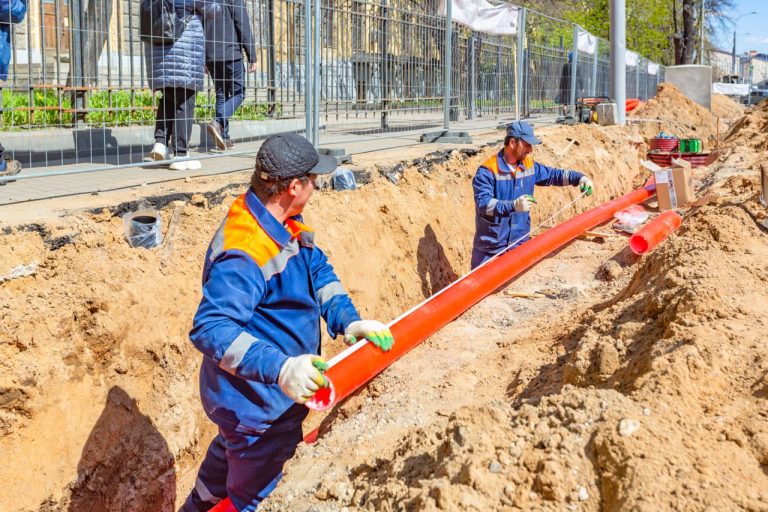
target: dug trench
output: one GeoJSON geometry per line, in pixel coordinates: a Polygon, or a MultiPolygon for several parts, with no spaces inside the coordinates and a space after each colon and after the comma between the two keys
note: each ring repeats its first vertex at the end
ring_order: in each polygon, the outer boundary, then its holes
{"type": "MultiPolygon", "coordinates": [[[[499,291],[438,333],[326,417],[311,416],[306,429],[322,424],[319,443],[301,447],[266,510],[551,508],[592,510],[675,508],[712,503],[715,510],[766,508],[767,439],[764,414],[768,390],[764,337],[765,245],[750,156],[736,148],[700,181],[724,199],[722,204],[703,206],[691,213],[678,234],[642,261],[627,254],[625,238],[607,236],[603,244],[578,240],[507,286],[507,292],[544,292],[547,298],[517,298],[499,291]]],[[[175,219],[169,241],[157,250],[130,249],[123,239],[119,200],[97,212],[81,211],[40,222],[40,229],[14,225],[3,231],[0,277],[19,265],[38,264],[34,274],[0,283],[0,450],[14,462],[0,467],[0,508],[4,510],[175,510],[193,485],[196,469],[215,430],[199,406],[197,383],[199,357],[186,337],[199,297],[200,265],[210,237],[248,177],[244,174],[199,184],[198,195],[155,199],[164,220],[175,219]]],[[[473,228],[470,176],[495,147],[478,145],[475,152],[450,151],[434,156],[391,154],[358,159],[356,167],[372,181],[355,191],[321,190],[314,196],[305,216],[364,317],[391,319],[467,271],[473,228]]],[[[623,127],[547,127],[537,158],[544,163],[587,171],[599,186],[596,195],[577,203],[555,223],[635,187],[645,178],[637,161],[646,139],[663,129],[681,131],[678,119],[623,127]]],[[[538,190],[537,225],[577,196],[575,189],[538,190]]],[[[325,355],[342,349],[338,341],[324,340],[325,355]]]]}

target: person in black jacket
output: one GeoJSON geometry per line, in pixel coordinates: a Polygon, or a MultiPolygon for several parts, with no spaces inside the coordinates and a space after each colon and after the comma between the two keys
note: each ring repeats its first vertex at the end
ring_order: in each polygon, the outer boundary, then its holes
{"type": "Polygon", "coordinates": [[[223,0],[222,5],[222,12],[212,20],[206,20],[205,26],[206,44],[206,66],[215,86],[216,91],[215,120],[208,124],[208,130],[220,151],[233,147],[229,133],[229,119],[244,100],[244,67],[241,54],[244,50],[250,64],[250,72],[256,71],[256,48],[252,33],[247,9],[242,0],[223,0]]]}

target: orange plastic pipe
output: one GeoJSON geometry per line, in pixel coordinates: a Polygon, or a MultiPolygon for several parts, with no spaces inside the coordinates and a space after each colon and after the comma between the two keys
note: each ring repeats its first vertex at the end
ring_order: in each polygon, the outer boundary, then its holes
{"type": "MultiPolygon", "coordinates": [[[[652,178],[645,186],[579,215],[562,224],[487,262],[431,297],[423,304],[394,321],[390,326],[395,342],[391,351],[385,353],[363,340],[329,362],[333,364],[325,374],[332,385],[328,388],[323,388],[313,397],[314,409],[324,410],[347,397],[425,339],[501,286],[551,253],[586,231],[611,219],[616,212],[655,196],[655,185],[652,178]]],[[[238,512],[228,497],[212,508],[210,512],[238,512]]],[[[317,440],[319,430],[315,429],[303,438],[309,445],[317,440]]]]}
{"type": "Polygon", "coordinates": [[[611,219],[616,212],[646,200],[655,194],[655,184],[649,184],[579,215],[485,263],[430,298],[421,305],[393,322],[390,326],[395,342],[391,350],[384,352],[364,340],[328,362],[332,365],[324,374],[332,385],[319,390],[310,402],[313,409],[324,410],[347,397],[414,347],[460,315],[472,306],[545,257],[586,231],[611,219]]]}
{"type": "Polygon", "coordinates": [[[635,254],[640,255],[645,253],[653,249],[669,236],[675,230],[680,227],[682,221],[682,217],[672,209],[663,213],[651,221],[631,236],[629,243],[630,248],[635,254]]]}
{"type": "Polygon", "coordinates": [[[231,500],[227,497],[221,501],[209,510],[209,512],[238,512],[237,508],[232,504],[231,500]]]}
{"type": "Polygon", "coordinates": [[[625,103],[626,111],[628,112],[633,110],[639,105],[640,101],[639,99],[635,98],[628,98],[630,99],[626,99],[625,103]]]}

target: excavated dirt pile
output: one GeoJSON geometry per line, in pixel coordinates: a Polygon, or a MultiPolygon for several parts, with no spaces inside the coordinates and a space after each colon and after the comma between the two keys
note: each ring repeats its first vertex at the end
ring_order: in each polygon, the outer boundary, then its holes
{"type": "Polygon", "coordinates": [[[744,114],[745,106],[733,100],[729,97],[721,94],[714,94],[712,97],[712,112],[715,116],[728,121],[739,117],[744,114]]]}
{"type": "Polygon", "coordinates": [[[584,313],[577,326],[555,340],[567,353],[511,403],[499,400],[456,412],[447,422],[413,432],[379,457],[350,465],[350,489],[334,497],[334,481],[321,481],[315,497],[366,510],[564,510],[765,510],[768,505],[768,360],[765,333],[768,324],[768,237],[739,205],[702,208],[687,219],[679,235],[645,259],[626,288],[610,300],[584,313]]]}
{"type": "Polygon", "coordinates": [[[733,124],[727,137],[727,142],[733,147],[737,147],[740,145],[747,145],[757,150],[761,150],[765,153],[766,147],[765,133],[768,133],[768,100],[764,100],[748,109],[740,119],[733,124]]]}
{"type": "Polygon", "coordinates": [[[717,130],[716,119],[709,110],[685,96],[680,90],[670,83],[663,83],[658,86],[656,95],[630,113],[630,117],[648,120],[655,120],[664,122],[666,126],[665,131],[681,137],[694,137],[702,139],[706,148],[714,145],[717,130]]]}
{"type": "MultiPolygon", "coordinates": [[[[280,510],[300,502],[296,510],[520,510],[654,511],[659,510],[768,510],[768,279],[768,231],[765,208],[759,204],[759,181],[751,164],[761,158],[758,149],[768,144],[768,130],[759,131],[768,118],[764,105],[758,105],[736,124],[725,146],[731,153],[711,168],[697,170],[698,196],[713,195],[716,203],[692,208],[679,231],[652,253],[640,260],[620,286],[590,307],[569,314],[551,316],[549,332],[526,331],[538,347],[555,347],[534,373],[505,351],[526,351],[528,345],[512,330],[485,379],[502,381],[494,398],[473,385],[477,403],[395,437],[387,435],[398,423],[373,427],[373,441],[360,435],[354,455],[339,454],[336,439],[349,444],[343,426],[334,426],[317,447],[305,447],[287,467],[287,481],[272,497],[266,510],[280,510]],[[317,477],[316,466],[328,468],[326,474],[317,477]]],[[[441,341],[448,344],[470,344],[485,336],[505,336],[503,323],[493,330],[441,341]]],[[[403,385],[406,377],[394,371],[378,388],[403,385]]],[[[347,421],[356,421],[355,415],[346,411],[347,421]]],[[[369,415],[380,415],[370,404],[369,415]]],[[[626,265],[626,254],[616,256],[626,265]]]]}
{"type": "MultiPolygon", "coordinates": [[[[767,255],[762,209],[757,201],[758,178],[740,171],[738,157],[757,160],[751,145],[746,156],[735,148],[714,177],[701,182],[725,199],[694,211],[676,236],[640,263],[625,254],[625,239],[608,235],[604,246],[579,241],[522,276],[532,290],[559,285],[552,299],[488,298],[424,344],[327,417],[311,416],[307,428],[323,422],[319,444],[301,447],[266,510],[413,509],[492,510],[515,506],[522,509],[645,510],[674,509],[768,509],[767,354],[765,343],[767,255]],[[598,267],[608,259],[617,267],[613,282],[597,281],[598,267]]],[[[149,201],[161,211],[168,240],[158,250],[130,249],[124,241],[121,214],[137,206],[110,204],[96,212],[79,212],[37,224],[7,225],[0,232],[0,381],[0,451],[13,462],[0,467],[0,511],[174,510],[194,484],[197,468],[215,431],[198,404],[197,373],[200,357],[186,337],[199,299],[201,262],[212,234],[249,177],[245,174],[212,179],[199,194],[159,196],[149,201]]],[[[392,319],[467,271],[473,231],[471,179],[477,166],[496,151],[499,134],[492,134],[493,145],[431,154],[361,155],[356,168],[368,183],[354,192],[318,191],[304,216],[364,317],[392,319]]],[[[711,129],[710,120],[679,115],[665,121],[621,127],[575,126],[540,129],[544,144],[535,151],[540,162],[587,171],[597,185],[596,193],[548,222],[555,223],[636,187],[644,178],[638,159],[647,149],[642,141],[662,129],[691,137],[711,129]]],[[[538,188],[534,225],[547,219],[578,195],[576,188],[538,188]]],[[[659,102],[678,102],[679,92],[664,87],[659,102]]],[[[326,356],[341,350],[336,341],[323,343],[326,356]]]]}

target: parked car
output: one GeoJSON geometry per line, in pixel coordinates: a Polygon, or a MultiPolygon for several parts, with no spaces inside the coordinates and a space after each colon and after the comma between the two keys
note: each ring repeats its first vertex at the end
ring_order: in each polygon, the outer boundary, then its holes
{"type": "Polygon", "coordinates": [[[755,90],[752,90],[748,96],[742,97],[741,102],[748,106],[754,105],[762,101],[768,97],[768,89],[759,89],[755,90]]]}

